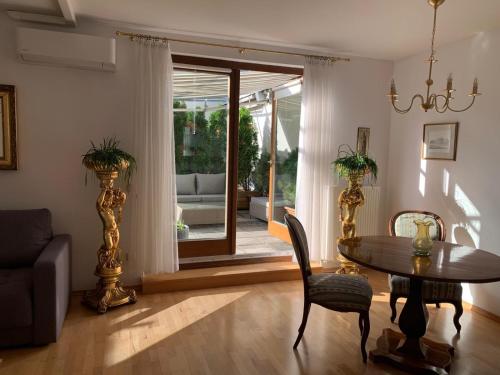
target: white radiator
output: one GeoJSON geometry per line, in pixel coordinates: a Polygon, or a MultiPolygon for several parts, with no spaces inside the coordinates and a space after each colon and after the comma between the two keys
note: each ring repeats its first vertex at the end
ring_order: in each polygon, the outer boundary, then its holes
{"type": "MultiPolygon", "coordinates": [[[[381,227],[381,190],[379,186],[364,186],[362,190],[365,197],[365,201],[364,205],[358,208],[356,219],[356,234],[359,236],[376,235],[383,234],[383,230],[381,227]]],[[[333,207],[333,233],[335,239],[340,236],[341,230],[341,225],[338,219],[340,213],[337,202],[339,196],[341,192],[345,187],[339,186],[332,186],[330,190],[331,192],[331,199],[333,207]]]]}

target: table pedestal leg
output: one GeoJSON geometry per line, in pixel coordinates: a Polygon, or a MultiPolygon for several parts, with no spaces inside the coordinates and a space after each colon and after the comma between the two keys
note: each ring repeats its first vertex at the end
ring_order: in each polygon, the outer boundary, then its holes
{"type": "Polygon", "coordinates": [[[385,362],[407,371],[419,374],[448,374],[450,369],[453,352],[453,347],[447,344],[437,343],[424,337],[426,330],[428,317],[426,308],[422,298],[422,280],[410,278],[410,294],[401,313],[399,320],[399,326],[403,334],[389,329],[384,329],[382,335],[377,341],[377,349],[371,351],[369,355],[374,362],[385,362]]]}

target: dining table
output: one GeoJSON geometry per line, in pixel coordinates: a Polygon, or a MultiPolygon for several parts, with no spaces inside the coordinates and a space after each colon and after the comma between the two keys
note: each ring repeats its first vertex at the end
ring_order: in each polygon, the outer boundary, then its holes
{"type": "Polygon", "coordinates": [[[399,318],[398,324],[401,332],[388,328],[383,329],[382,334],[377,340],[377,348],[369,352],[369,357],[374,362],[384,362],[409,372],[421,374],[448,374],[450,371],[455,348],[451,345],[434,341],[425,337],[428,319],[428,313],[422,295],[422,287],[425,280],[453,283],[487,283],[500,281],[500,257],[490,252],[462,245],[434,240],[430,255],[425,257],[415,256],[411,238],[388,236],[363,236],[353,240],[343,240],[338,243],[339,253],[349,260],[363,266],[390,274],[410,278],[410,287],[409,294],[399,318]]]}

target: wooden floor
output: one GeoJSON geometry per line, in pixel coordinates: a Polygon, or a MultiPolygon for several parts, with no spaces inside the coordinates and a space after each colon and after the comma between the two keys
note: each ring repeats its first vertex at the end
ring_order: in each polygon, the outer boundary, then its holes
{"type": "MultiPolygon", "coordinates": [[[[74,297],[59,343],[43,347],[0,351],[0,374],[141,374],[264,374],[349,374],[400,374],[395,369],[371,363],[363,365],[360,354],[357,315],[336,313],[313,305],[304,338],[295,353],[292,348],[301,318],[302,302],[302,285],[300,281],[284,282],[139,296],[138,304],[116,309],[100,316],[80,305],[78,297],[74,297]]],[[[429,337],[451,343],[456,346],[456,357],[451,374],[500,374],[500,324],[467,309],[462,317],[462,335],[457,339],[452,322],[453,308],[444,304],[440,310],[430,306],[429,337]]],[[[367,346],[372,349],[382,328],[393,326],[389,320],[387,278],[385,274],[368,271],[369,280],[374,289],[371,317],[372,328],[367,346]]]]}

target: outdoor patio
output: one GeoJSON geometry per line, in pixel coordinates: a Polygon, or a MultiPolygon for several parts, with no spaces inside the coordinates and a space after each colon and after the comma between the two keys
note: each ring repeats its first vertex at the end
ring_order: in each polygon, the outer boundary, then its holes
{"type": "MultiPolygon", "coordinates": [[[[237,217],[236,254],[239,255],[258,254],[273,255],[291,255],[293,250],[291,245],[269,234],[267,228],[267,223],[261,220],[251,217],[248,210],[238,210],[237,217]]],[[[204,225],[190,225],[189,239],[208,239],[223,238],[225,235],[225,228],[224,224],[208,224],[204,225]]]]}

